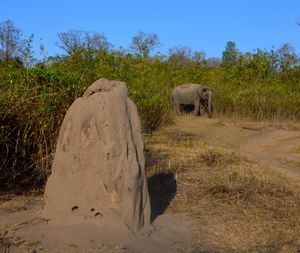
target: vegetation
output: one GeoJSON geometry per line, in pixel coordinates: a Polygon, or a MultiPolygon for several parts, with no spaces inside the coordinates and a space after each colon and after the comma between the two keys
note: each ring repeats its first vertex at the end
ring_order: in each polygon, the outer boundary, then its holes
{"type": "Polygon", "coordinates": [[[172,118],[170,92],[176,85],[186,82],[207,84],[212,87],[214,94],[214,109],[216,113],[258,119],[274,118],[281,119],[300,120],[300,74],[299,59],[291,45],[287,44],[277,50],[266,51],[258,49],[251,53],[239,54],[234,42],[228,42],[223,54],[224,62],[220,64],[220,59],[205,59],[204,52],[196,52],[184,47],[171,50],[169,55],[154,54],[153,51],[159,44],[157,35],[140,33],[134,37],[129,49],[114,49],[103,34],[82,32],[73,30],[59,34],[57,45],[66,51],[67,55],[45,57],[43,44],[41,47],[42,60],[35,60],[32,45],[33,35],[27,40],[22,39],[20,30],[10,21],[3,21],[0,26],[0,184],[4,188],[35,186],[40,186],[44,184],[50,170],[51,162],[59,129],[65,113],[75,98],[83,94],[84,90],[97,79],[104,78],[127,82],[130,95],[137,105],[140,113],[144,130],[149,133],[172,118]]]}

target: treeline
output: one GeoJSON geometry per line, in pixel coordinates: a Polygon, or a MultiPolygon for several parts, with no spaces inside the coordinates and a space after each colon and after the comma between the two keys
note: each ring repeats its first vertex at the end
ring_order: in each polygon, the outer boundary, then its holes
{"type": "Polygon", "coordinates": [[[221,59],[215,58],[206,59],[204,52],[195,52],[187,47],[172,48],[166,56],[154,51],[160,45],[157,34],[146,34],[141,32],[132,38],[132,42],[128,49],[115,49],[103,34],[72,30],[58,34],[57,46],[64,50],[63,54],[56,56],[47,56],[43,44],[40,48],[41,60],[34,59],[35,54],[32,49],[33,35],[24,40],[21,31],[10,21],[5,21],[0,24],[0,185],[2,189],[42,186],[50,172],[58,131],[66,111],[76,97],[81,96],[86,88],[96,80],[102,77],[127,82],[130,95],[138,107],[144,130],[151,132],[161,125],[170,121],[172,117],[170,93],[176,85],[187,82],[205,84],[211,86],[214,94],[214,109],[216,114],[221,114],[258,119],[279,119],[300,120],[300,75],[299,58],[291,45],[285,44],[278,49],[269,51],[257,49],[253,52],[241,53],[233,42],[227,42],[221,59]]]}

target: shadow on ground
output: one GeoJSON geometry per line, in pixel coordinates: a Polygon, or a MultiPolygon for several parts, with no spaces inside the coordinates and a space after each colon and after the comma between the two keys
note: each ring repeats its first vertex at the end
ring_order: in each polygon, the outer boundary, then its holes
{"type": "Polygon", "coordinates": [[[154,150],[145,149],[146,161],[146,169],[149,173],[149,171],[155,171],[154,173],[150,173],[151,176],[148,177],[148,188],[151,206],[151,222],[153,222],[159,215],[163,214],[169,205],[172,200],[175,196],[177,189],[177,185],[174,173],[168,168],[167,170],[167,162],[169,159],[169,155],[168,153],[153,151],[154,150]]]}
{"type": "Polygon", "coordinates": [[[159,174],[155,174],[149,178],[148,179],[148,187],[150,199],[151,207],[151,222],[153,222],[159,215],[163,214],[166,209],[167,208],[174,197],[176,193],[177,189],[177,185],[174,173],[157,173],[159,174]]]}

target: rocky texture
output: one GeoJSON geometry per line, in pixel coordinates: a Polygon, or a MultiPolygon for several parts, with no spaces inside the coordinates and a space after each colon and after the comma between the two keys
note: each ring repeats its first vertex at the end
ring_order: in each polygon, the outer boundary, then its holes
{"type": "Polygon", "coordinates": [[[126,84],[116,81],[101,79],[91,85],[84,94],[73,103],[67,112],[60,130],[57,146],[52,168],[52,173],[47,182],[45,192],[45,205],[41,216],[47,219],[65,221],[99,221],[104,220],[112,224],[121,222],[125,223],[130,230],[137,231],[150,225],[150,215],[151,211],[147,186],[147,180],[145,172],[144,145],[139,116],[135,104],[129,99],[126,84]]]}

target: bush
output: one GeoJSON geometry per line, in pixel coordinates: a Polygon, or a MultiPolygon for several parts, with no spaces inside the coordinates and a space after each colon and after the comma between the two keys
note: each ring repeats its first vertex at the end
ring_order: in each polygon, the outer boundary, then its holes
{"type": "Polygon", "coordinates": [[[300,67],[285,72],[271,71],[264,53],[263,64],[255,58],[248,63],[241,60],[229,68],[225,66],[211,68],[193,61],[189,61],[182,65],[171,63],[162,56],[146,57],[130,54],[120,51],[93,51],[83,50],[66,57],[49,58],[46,62],[42,62],[31,68],[25,68],[18,62],[13,60],[0,63],[0,167],[0,186],[6,189],[16,187],[38,187],[43,186],[50,172],[51,163],[60,126],[66,111],[75,99],[83,94],[84,90],[97,79],[104,78],[123,81],[127,83],[130,96],[138,107],[144,131],[149,132],[156,130],[160,125],[168,122],[172,119],[171,92],[174,87],[186,82],[207,84],[212,87],[214,108],[217,113],[251,117],[258,119],[276,118],[300,120],[300,67]]]}

